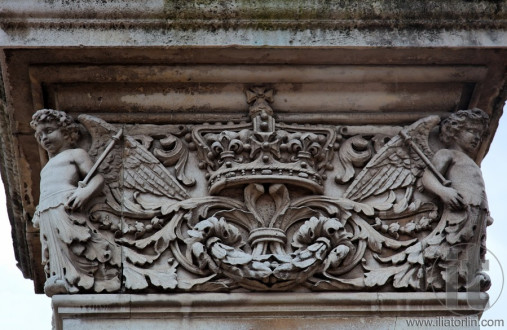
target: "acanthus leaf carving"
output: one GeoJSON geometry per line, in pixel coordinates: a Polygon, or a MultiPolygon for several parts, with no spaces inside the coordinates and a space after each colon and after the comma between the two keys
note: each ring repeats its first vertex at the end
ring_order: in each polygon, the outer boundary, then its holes
{"type": "Polygon", "coordinates": [[[289,125],[276,122],[273,108],[274,90],[257,87],[246,91],[251,122],[193,126],[151,125],[143,130],[143,126],[113,125],[88,115],[79,115],[79,120],[87,129],[93,141],[88,151],[80,147],[75,121],[63,112],[45,109],[36,113],[32,123],[38,140],[51,157],[41,175],[41,201],[34,219],[40,225],[47,279],[46,294],[127,290],[149,292],[154,290],[231,291],[238,289],[259,291],[308,290],[368,290],[387,286],[395,290],[444,290],[451,280],[450,272],[458,273],[455,289],[478,285],[485,290],[489,279],[481,271],[480,260],[483,256],[483,240],[488,217],[485,195],[471,193],[484,190],[479,168],[471,157],[478,146],[488,120],[481,110],[459,111],[439,123],[443,147],[429,144],[429,136],[441,120],[435,116],[424,118],[404,128],[396,128],[394,136],[364,131],[359,126],[351,130],[323,125],[289,125]],[[329,173],[334,173],[339,195],[325,193],[329,173]],[[451,257],[473,255],[474,259],[467,267],[457,265],[451,257]],[[195,180],[188,173],[199,173],[204,180],[195,180]],[[90,183],[78,183],[89,172],[90,183]],[[468,185],[464,183],[470,175],[474,178],[468,185]],[[116,136],[117,142],[110,143],[111,136],[116,136]],[[91,166],[98,159],[96,170],[91,166]],[[451,138],[458,134],[461,140],[451,138]]]}
{"type": "MultiPolygon", "coordinates": [[[[189,149],[193,146],[185,146],[181,139],[169,134],[164,138],[159,140],[162,148],[154,148],[153,153],[161,162],[165,167],[174,166],[177,179],[185,186],[189,187],[195,185],[195,179],[189,178],[185,172],[187,161],[188,163],[189,149]]],[[[188,133],[185,137],[190,141],[191,137],[188,133]]]]}
{"type": "Polygon", "coordinates": [[[372,154],[371,148],[369,148],[369,142],[360,135],[356,135],[345,140],[342,144],[338,152],[340,161],[338,164],[339,171],[335,178],[338,184],[344,184],[350,181],[355,175],[354,167],[361,167],[371,158],[372,154]]]}

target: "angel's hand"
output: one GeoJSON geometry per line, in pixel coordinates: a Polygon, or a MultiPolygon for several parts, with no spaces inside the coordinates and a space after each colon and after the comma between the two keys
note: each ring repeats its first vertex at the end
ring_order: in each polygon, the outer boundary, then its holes
{"type": "Polygon", "coordinates": [[[77,187],[72,194],[68,199],[65,205],[65,208],[70,211],[73,211],[78,210],[85,204],[89,197],[90,197],[88,192],[87,189],[81,187],[77,187]]]}
{"type": "Polygon", "coordinates": [[[459,192],[454,189],[449,187],[446,187],[441,189],[440,194],[439,194],[443,202],[451,207],[451,209],[456,210],[462,210],[466,208],[466,204],[463,197],[459,192]]]}

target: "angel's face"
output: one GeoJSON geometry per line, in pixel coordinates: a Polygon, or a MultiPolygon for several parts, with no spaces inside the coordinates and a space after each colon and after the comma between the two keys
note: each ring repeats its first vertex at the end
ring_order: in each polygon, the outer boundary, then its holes
{"type": "Polygon", "coordinates": [[[70,147],[70,144],[68,140],[64,135],[60,127],[56,123],[50,122],[38,124],[36,129],[35,136],[40,144],[48,153],[51,157],[70,147]]]}
{"type": "Polygon", "coordinates": [[[455,141],[458,148],[469,155],[473,155],[480,145],[482,138],[484,126],[478,123],[469,123],[458,131],[455,141]]]}

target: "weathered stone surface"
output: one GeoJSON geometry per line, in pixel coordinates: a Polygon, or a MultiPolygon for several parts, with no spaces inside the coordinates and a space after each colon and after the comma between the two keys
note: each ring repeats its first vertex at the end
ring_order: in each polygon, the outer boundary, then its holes
{"type": "MultiPolygon", "coordinates": [[[[444,171],[444,180],[459,181],[468,174],[480,176],[477,166],[487,152],[506,98],[505,75],[507,52],[505,3],[501,1],[429,1],[414,3],[395,1],[297,1],[192,1],[74,1],[3,1],[0,13],[0,42],[5,93],[1,110],[2,174],[6,189],[17,259],[25,277],[33,278],[36,292],[42,292],[46,278],[42,264],[50,260],[42,254],[47,246],[41,246],[38,229],[33,226],[40,193],[40,171],[48,162],[47,153],[36,145],[29,123],[35,110],[52,107],[76,117],[86,113],[111,125],[110,135],[87,130],[92,136],[79,147],[92,153],[102,150],[91,142],[103,141],[124,127],[124,143],[130,139],[131,150],[145,148],[169,174],[169,197],[175,197],[175,182],[182,187],[179,197],[193,201],[200,196],[226,199],[229,206],[192,220],[167,217],[155,225],[188,221],[169,243],[189,253],[157,252],[153,240],[145,248],[135,244],[153,234],[153,225],[145,220],[120,219],[120,232],[108,221],[75,220],[71,225],[93,234],[81,236],[81,246],[70,246],[71,263],[92,262],[92,273],[107,265],[111,281],[133,292],[177,292],[189,289],[177,284],[216,274],[221,285],[227,277],[242,288],[226,287],[219,290],[279,290],[260,280],[259,262],[276,281],[299,282],[288,290],[300,290],[310,278],[339,277],[353,250],[373,237],[381,238],[380,260],[373,256],[379,245],[371,242],[366,260],[377,262],[365,270],[360,262],[347,275],[349,280],[369,273],[369,288],[391,291],[423,284],[408,279],[418,271],[399,272],[398,266],[419,264],[422,250],[465,242],[479,243],[487,212],[481,197],[477,213],[469,207],[457,218],[453,209],[478,203],[432,183],[420,166],[415,171],[427,192],[393,191],[397,202],[387,199],[393,209],[415,211],[420,205],[399,203],[414,194],[412,202],[431,199],[439,213],[432,222],[430,215],[405,223],[382,209],[370,216],[352,208],[351,217],[362,215],[371,233],[351,240],[350,222],[340,203],[317,202],[328,207],[323,214],[310,214],[284,233],[273,228],[248,228],[229,221],[235,208],[247,223],[262,223],[290,209],[282,206],[303,198],[346,197],[354,203],[368,205],[349,187],[362,187],[357,177],[374,178],[361,172],[381,151],[383,142],[396,140],[415,123],[432,124],[420,119],[435,115],[443,119],[459,109],[482,108],[489,116],[489,133],[471,154],[450,157],[468,169],[461,171],[444,171]],[[278,153],[265,141],[236,154],[235,126],[262,131],[249,112],[256,99],[243,93],[261,85],[276,92],[265,100],[275,113],[267,124],[269,132],[291,137],[304,131],[308,139],[297,138],[302,146],[328,147],[310,134],[327,137],[338,144],[337,149],[310,160],[316,178],[289,179],[283,174],[274,181],[259,176],[254,184],[232,176],[232,171],[221,168],[232,159],[278,153]],[[148,261],[122,260],[120,267],[104,255],[98,257],[85,251],[98,247],[105,238],[114,254],[127,255],[128,250],[141,249],[141,257],[155,256],[156,269],[164,269],[165,279],[158,278],[148,261]],[[459,239],[449,243],[449,232],[439,243],[437,220],[450,219],[459,239]],[[419,250],[415,243],[407,254],[405,247],[385,247],[387,240],[410,242],[410,235],[427,244],[419,250]],[[285,243],[283,254],[278,247],[254,257],[251,246],[273,246],[285,243]],[[142,268],[137,279],[131,282],[122,270],[142,268]],[[214,142],[220,144],[211,161],[206,156],[214,142]],[[475,222],[481,228],[472,235],[462,235],[475,222]],[[311,232],[320,235],[315,241],[307,238],[311,232]],[[340,215],[328,211],[339,204],[340,215]],[[387,264],[387,273],[374,272],[387,264]],[[296,129],[294,124],[311,126],[296,129]],[[225,239],[216,233],[232,235],[225,239]]],[[[65,291],[116,291],[118,286],[99,286],[70,279],[65,291]]],[[[445,156],[437,153],[440,146],[435,132],[429,134],[429,145],[436,154],[435,166],[445,164],[445,156]]],[[[301,170],[301,158],[307,150],[296,150],[290,168],[301,170]]],[[[395,160],[409,163],[418,157],[402,151],[395,160]]],[[[480,270],[477,245],[469,274],[480,270]]],[[[85,325],[79,321],[67,320],[69,326],[85,325]]],[[[91,200],[105,197],[94,192],[91,200]]],[[[281,167],[268,156],[267,163],[281,167]]],[[[473,187],[484,189],[474,178],[473,187]]],[[[413,189],[421,186],[408,179],[413,189]]],[[[436,259],[426,255],[422,262],[436,259]]],[[[162,239],[157,248],[168,243],[162,239]]],[[[123,175],[117,181],[123,186],[123,175]]],[[[123,187],[118,196],[125,196],[123,187]]]]}
{"type": "MultiPolygon", "coordinates": [[[[482,106],[491,116],[491,129],[495,129],[503,100],[495,94],[503,84],[502,75],[505,56],[501,50],[443,50],[433,51],[425,49],[388,51],[376,49],[364,50],[245,49],[244,48],[206,50],[200,49],[153,49],[148,53],[138,50],[111,49],[106,53],[92,49],[84,50],[5,50],[8,104],[5,121],[10,123],[4,132],[4,140],[17,148],[16,156],[4,158],[12,184],[8,187],[12,211],[18,209],[13,226],[19,242],[23,242],[28,235],[27,244],[19,243],[19,260],[25,276],[34,278],[37,290],[41,292],[44,281],[38,233],[30,224],[38,201],[39,168],[46,162],[45,153],[37,149],[29,123],[34,110],[46,105],[66,111],[71,114],[90,113],[111,122],[164,124],[175,123],[186,125],[220,121],[223,116],[237,122],[248,119],[248,105],[243,94],[245,89],[267,81],[277,92],[272,106],[276,111],[278,121],[288,123],[319,123],[324,117],[330,125],[364,125],[381,124],[381,129],[394,136],[401,126],[428,115],[444,116],[455,109],[482,106]],[[93,65],[72,64],[76,61],[81,62],[93,61],[93,65]],[[375,99],[384,104],[378,109],[375,99]],[[434,65],[421,67],[430,60],[434,65]],[[436,96],[427,98],[431,90],[436,96]],[[167,66],[167,62],[180,64],[167,66]],[[443,90],[448,96],[442,98],[443,90]],[[23,246],[28,246],[28,255],[23,246]],[[16,175],[20,170],[24,175],[16,175]]],[[[489,134],[475,156],[478,162],[483,156],[493,134],[489,134]]],[[[352,136],[354,126],[350,126],[352,136]]]]}
{"type": "MultiPolygon", "coordinates": [[[[409,296],[404,293],[312,293],[311,295],[296,293],[243,294],[239,293],[229,294],[214,293],[210,294],[141,295],[58,295],[53,298],[53,307],[55,311],[55,324],[57,329],[106,329],[120,327],[126,329],[136,329],[146,327],[153,329],[160,329],[188,327],[199,329],[207,329],[211,326],[222,329],[246,329],[272,327],[278,329],[307,329],[311,328],[328,329],[344,328],[351,329],[377,328],[382,329],[408,329],[407,321],[414,320],[434,322],[432,326],[421,327],[417,329],[480,329],[477,324],[478,316],[470,311],[466,294],[460,294],[456,306],[460,306],[452,312],[440,303],[445,300],[445,294],[436,295],[432,293],[413,293],[409,296]],[[449,326],[450,320],[463,322],[449,326]]],[[[479,309],[487,302],[487,296],[479,296],[474,305],[479,309]]]]}
{"type": "Polygon", "coordinates": [[[258,86],[245,90],[250,122],[192,125],[112,125],[96,117],[84,114],[78,117],[87,134],[72,117],[61,111],[45,109],[36,112],[31,123],[36,139],[50,158],[41,172],[41,196],[32,222],[40,229],[46,280],[44,290],[48,296],[60,293],[138,291],[142,290],[187,291],[233,291],[245,289],[255,291],[354,291],[374,288],[378,290],[451,291],[484,291],[490,287],[489,277],[482,272],[481,261],[484,257],[486,226],[491,223],[481,172],[473,160],[488,129],[489,116],[480,109],[461,110],[440,121],[439,116],[429,116],[403,128],[366,126],[292,125],[277,123],[274,109],[275,89],[258,86]],[[432,132],[439,135],[439,141],[430,141],[432,132]]]}
{"type": "Polygon", "coordinates": [[[378,1],[288,1],[284,0],[270,1],[166,1],[158,0],[133,2],[124,0],[78,2],[49,2],[38,0],[28,0],[21,3],[15,0],[5,2],[0,14],[2,33],[0,37],[0,44],[24,46],[30,45],[61,46],[169,46],[182,45],[305,46],[381,46],[385,47],[428,46],[432,47],[445,46],[494,46],[507,44],[505,32],[506,24],[506,10],[504,1],[472,1],[455,0],[408,3],[396,0],[378,1]]]}

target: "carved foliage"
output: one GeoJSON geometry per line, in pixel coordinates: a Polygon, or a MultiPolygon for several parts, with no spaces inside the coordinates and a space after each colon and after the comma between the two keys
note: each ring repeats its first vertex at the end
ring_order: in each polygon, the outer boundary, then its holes
{"type": "MultiPolygon", "coordinates": [[[[85,231],[87,237],[63,239],[55,243],[69,248],[70,264],[91,262],[94,276],[116,281],[114,285],[84,285],[85,274],[76,273],[73,288],[98,292],[120,290],[120,285],[127,290],[190,290],[203,291],[244,289],[261,291],[276,290],[358,290],[388,286],[395,289],[445,290],[451,272],[457,272],[459,280],[452,284],[458,289],[470,284],[468,272],[485,288],[488,280],[480,271],[478,248],[483,238],[487,211],[475,206],[457,210],[452,209],[439,194],[446,182],[431,183],[435,170],[446,176],[445,169],[438,169],[431,162],[433,152],[428,143],[428,136],[440,119],[433,117],[425,118],[405,128],[393,128],[394,136],[356,127],[352,130],[325,126],[301,126],[276,123],[272,107],[274,92],[263,87],[247,91],[251,123],[186,127],[157,126],[126,128],[123,138],[109,153],[99,169],[106,182],[103,191],[87,207],[85,220],[71,222],[69,232],[85,231]],[[333,174],[340,196],[327,196],[324,189],[329,173],[333,174]],[[474,265],[457,266],[450,255],[461,257],[474,254],[474,265]],[[203,171],[208,182],[196,182],[189,173],[203,171]],[[204,183],[209,193],[202,195],[196,194],[204,183]],[[428,188],[422,193],[415,194],[420,187],[428,188]]],[[[120,129],[91,116],[79,116],[92,136],[91,158],[95,159],[106,149],[107,137],[120,129]]],[[[48,252],[49,264],[58,259],[57,252],[48,252]]],[[[454,161],[468,162],[469,156],[458,154],[454,161]]]]}

